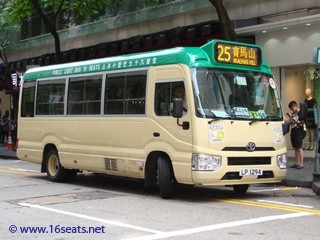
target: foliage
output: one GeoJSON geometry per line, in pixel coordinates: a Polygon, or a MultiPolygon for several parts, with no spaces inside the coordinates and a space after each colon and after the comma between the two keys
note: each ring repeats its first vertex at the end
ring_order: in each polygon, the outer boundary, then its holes
{"type": "Polygon", "coordinates": [[[56,21],[60,14],[64,13],[63,15],[68,17],[73,16],[76,22],[80,22],[88,16],[94,16],[98,14],[104,7],[106,2],[105,0],[75,0],[71,1],[67,0],[11,0],[8,4],[8,8],[10,13],[10,17],[22,21],[36,13],[39,14],[39,10],[35,7],[39,6],[41,10],[47,18],[51,21],[56,21]],[[52,12],[54,14],[48,14],[52,12]]]}
{"type": "Polygon", "coordinates": [[[82,24],[85,20],[89,19],[93,19],[99,16],[103,10],[117,7],[118,8],[130,2],[136,5],[146,5],[150,6],[158,4],[164,2],[160,0],[133,0],[129,1],[117,0],[54,0],[10,0],[8,4],[8,8],[12,19],[17,19],[22,22],[27,18],[35,14],[35,5],[38,4],[43,12],[49,20],[56,21],[58,16],[63,16],[64,18],[68,18],[71,23],[82,24]],[[53,15],[49,15],[49,13],[53,12],[53,15]]]}
{"type": "Polygon", "coordinates": [[[9,20],[8,13],[4,10],[6,6],[4,2],[0,3],[0,58],[6,65],[7,63],[7,54],[13,47],[12,42],[10,38],[11,37],[13,32],[18,30],[18,25],[14,22],[9,20]]]}
{"type": "Polygon", "coordinates": [[[56,53],[61,54],[60,45],[60,39],[57,32],[58,28],[58,22],[65,22],[66,25],[70,25],[74,24],[79,25],[87,21],[91,21],[96,19],[106,10],[122,6],[126,3],[134,4],[136,7],[142,4],[151,5],[155,5],[164,2],[164,0],[132,0],[128,1],[114,0],[10,0],[7,7],[10,18],[18,20],[22,23],[26,19],[36,14],[41,18],[46,28],[52,35],[54,37],[56,53]]]}

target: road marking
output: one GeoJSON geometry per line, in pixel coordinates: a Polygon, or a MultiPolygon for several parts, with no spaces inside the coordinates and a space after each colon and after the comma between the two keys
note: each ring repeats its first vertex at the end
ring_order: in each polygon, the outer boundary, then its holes
{"type": "Polygon", "coordinates": [[[243,205],[257,207],[262,207],[271,209],[275,209],[280,210],[292,212],[307,212],[315,215],[320,216],[320,210],[310,209],[300,207],[290,206],[280,205],[276,204],[266,203],[254,201],[245,200],[237,199],[219,199],[219,201],[224,202],[230,203],[243,205]]]}
{"type": "Polygon", "coordinates": [[[130,238],[130,240],[148,240],[168,238],[178,236],[182,236],[189,235],[197,233],[210,231],[234,227],[265,222],[279,220],[283,220],[293,218],[315,215],[320,215],[320,210],[301,209],[301,208],[289,206],[279,206],[273,203],[273,204],[250,201],[245,200],[229,199],[222,199],[218,201],[247,205],[259,207],[264,207],[278,209],[288,211],[295,211],[295,213],[286,214],[270,216],[230,222],[206,226],[192,228],[179,230],[176,231],[164,232],[152,229],[137,226],[120,222],[98,218],[85,215],[56,209],[33,204],[25,203],[17,203],[21,206],[39,209],[71,216],[85,219],[99,222],[107,224],[136,230],[155,234],[134,238],[130,238]]]}
{"type": "Polygon", "coordinates": [[[313,206],[301,205],[294,204],[281,202],[276,201],[262,200],[256,200],[259,202],[271,203],[276,204],[291,206],[299,207],[304,208],[308,208],[312,209],[314,208],[313,206]]]}
{"type": "Polygon", "coordinates": [[[39,173],[40,175],[40,172],[35,170],[24,169],[12,168],[4,167],[0,166],[0,172],[7,173],[11,173],[23,175],[34,175],[34,173],[39,173]]]}
{"type": "Polygon", "coordinates": [[[280,191],[284,191],[297,190],[301,188],[299,187],[292,187],[288,188],[276,188],[268,189],[252,190],[247,191],[250,192],[257,193],[260,192],[267,192],[280,191]]]}
{"type": "Polygon", "coordinates": [[[154,233],[156,234],[163,233],[163,232],[156,230],[146,228],[133,225],[115,221],[103,219],[101,218],[93,217],[81,214],[70,212],[65,211],[47,207],[26,203],[20,202],[22,203],[17,203],[21,206],[33,208],[35,208],[47,211],[58,213],[71,216],[80,218],[90,220],[107,224],[112,225],[128,228],[145,232],[154,233]]]}
{"type": "Polygon", "coordinates": [[[32,172],[39,173],[39,171],[27,169],[15,168],[10,168],[8,169],[15,170],[25,172],[32,172]]]}
{"type": "Polygon", "coordinates": [[[244,220],[235,221],[231,222],[212,225],[200,227],[193,228],[161,233],[152,235],[145,236],[134,238],[128,238],[131,240],[150,240],[168,238],[172,237],[189,235],[197,233],[209,231],[222,229],[241,226],[246,225],[254,224],[271,221],[280,220],[285,220],[285,219],[301,217],[313,215],[310,213],[301,212],[299,213],[295,213],[280,215],[269,216],[263,217],[244,220]]]}

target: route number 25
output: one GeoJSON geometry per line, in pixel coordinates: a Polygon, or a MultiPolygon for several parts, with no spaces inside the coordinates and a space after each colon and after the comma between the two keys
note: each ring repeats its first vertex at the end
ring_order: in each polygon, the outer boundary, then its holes
{"type": "Polygon", "coordinates": [[[231,47],[229,46],[225,46],[219,45],[218,48],[219,52],[218,57],[218,61],[225,62],[229,62],[231,59],[231,47]]]}

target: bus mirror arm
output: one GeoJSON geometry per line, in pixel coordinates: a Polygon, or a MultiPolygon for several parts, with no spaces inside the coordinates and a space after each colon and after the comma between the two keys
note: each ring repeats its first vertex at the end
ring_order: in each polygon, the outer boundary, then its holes
{"type": "Polygon", "coordinates": [[[179,119],[178,117],[177,119],[177,124],[178,126],[182,126],[184,124],[180,124],[179,119]]]}
{"type": "Polygon", "coordinates": [[[182,127],[183,130],[188,130],[190,127],[190,123],[187,121],[182,122],[182,124],[180,124],[179,119],[178,117],[177,120],[177,125],[182,127]]]}

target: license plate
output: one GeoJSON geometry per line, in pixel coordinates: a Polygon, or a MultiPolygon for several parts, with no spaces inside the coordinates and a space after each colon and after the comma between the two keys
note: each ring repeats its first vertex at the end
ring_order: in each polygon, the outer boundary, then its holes
{"type": "Polygon", "coordinates": [[[250,168],[248,169],[240,169],[239,175],[242,176],[256,176],[263,175],[263,171],[262,169],[254,168],[250,168]]]}

